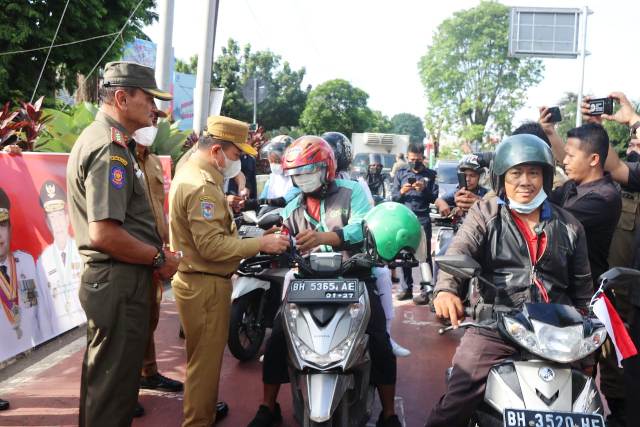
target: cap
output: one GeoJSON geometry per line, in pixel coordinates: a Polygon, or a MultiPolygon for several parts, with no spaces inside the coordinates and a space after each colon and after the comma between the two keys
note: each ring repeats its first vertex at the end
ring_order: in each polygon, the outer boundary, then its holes
{"type": "Polygon", "coordinates": [[[173,98],[171,94],[158,88],[155,79],[154,70],[150,68],[137,63],[124,61],[108,62],[105,66],[103,77],[103,87],[134,87],[138,88],[160,100],[170,100],[173,98]]]}
{"type": "Polygon", "coordinates": [[[249,127],[247,123],[227,117],[221,116],[210,116],[207,120],[207,127],[206,134],[214,138],[233,143],[238,148],[247,154],[255,157],[257,154],[257,150],[249,144],[247,142],[249,127]]]}
{"type": "Polygon", "coordinates": [[[40,191],[40,204],[47,213],[64,210],[66,203],[66,195],[63,189],[58,184],[50,180],[46,180],[43,184],[40,191]]]}
{"type": "Polygon", "coordinates": [[[10,201],[7,194],[5,192],[1,187],[0,189],[0,222],[3,222],[9,220],[10,201]]]}

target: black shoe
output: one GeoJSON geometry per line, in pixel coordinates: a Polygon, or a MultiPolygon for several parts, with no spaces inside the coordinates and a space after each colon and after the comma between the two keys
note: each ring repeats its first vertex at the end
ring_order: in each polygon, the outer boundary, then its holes
{"type": "Polygon", "coordinates": [[[413,295],[412,290],[409,289],[398,292],[396,295],[396,299],[399,301],[409,300],[413,298],[413,295]]]}
{"type": "Polygon", "coordinates": [[[400,279],[396,277],[392,277],[392,283],[399,283],[400,281],[400,279]]]}
{"type": "Polygon", "coordinates": [[[417,305],[424,305],[428,304],[430,300],[430,295],[424,290],[420,292],[420,294],[413,298],[413,302],[417,305]]]}
{"type": "Polygon", "coordinates": [[[225,418],[228,414],[229,410],[229,407],[227,403],[223,401],[220,401],[216,403],[216,420],[214,424],[225,418]]]}
{"type": "Polygon", "coordinates": [[[168,378],[158,373],[149,377],[142,376],[140,382],[140,388],[145,389],[156,390],[170,392],[181,392],[183,389],[183,383],[179,381],[168,378]]]}
{"type": "Polygon", "coordinates": [[[136,405],[134,410],[133,415],[134,418],[138,418],[143,416],[145,415],[145,411],[143,406],[138,402],[136,402],[136,405]]]}
{"type": "Polygon", "coordinates": [[[376,424],[376,427],[402,427],[402,425],[397,415],[393,415],[384,419],[383,418],[383,413],[381,413],[378,420],[376,424]]]}
{"type": "Polygon", "coordinates": [[[179,333],[179,338],[184,339],[185,339],[185,336],[184,331],[182,327],[183,326],[180,326],[179,333]]]}
{"type": "Polygon", "coordinates": [[[280,408],[279,404],[276,403],[275,409],[272,413],[266,405],[260,405],[260,406],[253,420],[249,423],[247,427],[272,427],[277,425],[282,422],[282,417],[280,408]]]}
{"type": "Polygon", "coordinates": [[[10,405],[8,401],[1,399],[0,400],[0,411],[8,410],[10,407],[10,405]]]}

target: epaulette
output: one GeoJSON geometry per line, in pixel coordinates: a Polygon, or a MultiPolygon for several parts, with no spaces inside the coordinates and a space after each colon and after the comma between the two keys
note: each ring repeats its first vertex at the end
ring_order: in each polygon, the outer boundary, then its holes
{"type": "Polygon", "coordinates": [[[127,144],[129,139],[128,136],[118,129],[114,127],[111,127],[111,141],[124,148],[128,148],[127,144]]]}

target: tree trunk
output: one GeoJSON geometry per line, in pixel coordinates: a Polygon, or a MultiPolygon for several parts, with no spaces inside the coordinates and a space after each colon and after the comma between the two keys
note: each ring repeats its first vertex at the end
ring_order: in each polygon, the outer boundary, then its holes
{"type": "Polygon", "coordinates": [[[94,73],[88,80],[81,74],[77,74],[77,85],[78,87],[75,94],[75,102],[80,103],[84,102],[97,103],[98,101],[98,74],[94,73]]]}

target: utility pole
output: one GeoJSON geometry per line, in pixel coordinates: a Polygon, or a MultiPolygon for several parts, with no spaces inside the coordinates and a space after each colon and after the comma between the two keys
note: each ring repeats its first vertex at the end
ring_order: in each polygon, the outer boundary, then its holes
{"type": "Polygon", "coordinates": [[[576,127],[582,126],[582,117],[581,106],[583,98],[584,83],[585,71],[585,67],[586,57],[588,53],[586,45],[587,41],[587,27],[588,15],[593,13],[586,5],[582,12],[582,38],[581,61],[581,72],[580,87],[577,95],[576,127]]]}
{"type": "Polygon", "coordinates": [[[201,38],[202,45],[198,57],[198,62],[196,78],[196,86],[194,92],[194,106],[193,129],[198,134],[206,125],[209,104],[212,66],[213,62],[213,53],[215,45],[215,36],[216,32],[219,0],[204,0],[205,6],[203,13],[204,20],[203,31],[201,38]]]}
{"type": "MultiPolygon", "coordinates": [[[[155,76],[157,84],[162,90],[169,91],[171,86],[172,43],[172,39],[174,16],[174,0],[158,0],[158,10],[159,22],[162,30],[159,39],[156,59],[155,76]]],[[[159,109],[166,111],[170,105],[170,101],[159,101],[159,109]]]]}

